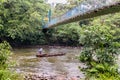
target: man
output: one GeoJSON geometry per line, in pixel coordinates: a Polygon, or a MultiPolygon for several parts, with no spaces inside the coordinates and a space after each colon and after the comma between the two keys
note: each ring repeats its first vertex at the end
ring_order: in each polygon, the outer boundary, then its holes
{"type": "Polygon", "coordinates": [[[39,54],[42,54],[43,49],[41,48],[38,50],[39,54]]]}

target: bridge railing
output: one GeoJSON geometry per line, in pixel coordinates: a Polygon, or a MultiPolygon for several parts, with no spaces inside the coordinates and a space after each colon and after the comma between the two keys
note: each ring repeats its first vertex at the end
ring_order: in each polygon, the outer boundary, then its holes
{"type": "Polygon", "coordinates": [[[109,5],[114,3],[118,1],[120,1],[120,0],[87,0],[81,3],[77,6],[68,11],[64,14],[63,15],[56,18],[51,19],[51,21],[46,24],[45,27],[45,28],[49,26],[49,25],[53,25],[62,21],[64,21],[77,15],[81,15],[86,13],[87,12],[98,9],[99,8],[101,8],[105,6],[109,6],[109,5]]]}

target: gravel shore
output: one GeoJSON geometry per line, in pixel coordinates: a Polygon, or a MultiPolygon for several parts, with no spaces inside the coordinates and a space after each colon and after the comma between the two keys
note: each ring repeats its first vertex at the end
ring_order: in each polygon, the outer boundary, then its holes
{"type": "Polygon", "coordinates": [[[78,76],[68,77],[64,75],[56,75],[42,74],[26,74],[24,78],[26,80],[80,80],[80,77],[78,76]]]}

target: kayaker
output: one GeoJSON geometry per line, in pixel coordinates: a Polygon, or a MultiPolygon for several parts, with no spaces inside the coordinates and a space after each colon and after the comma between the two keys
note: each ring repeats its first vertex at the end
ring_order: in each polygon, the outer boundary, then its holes
{"type": "Polygon", "coordinates": [[[39,54],[42,54],[43,49],[41,48],[38,50],[39,54]]]}

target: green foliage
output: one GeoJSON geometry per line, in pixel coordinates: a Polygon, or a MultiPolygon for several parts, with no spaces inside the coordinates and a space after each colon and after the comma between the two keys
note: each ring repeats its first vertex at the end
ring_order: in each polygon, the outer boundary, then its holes
{"type": "Polygon", "coordinates": [[[0,0],[0,2],[4,2],[6,0],[0,0]]]}
{"type": "Polygon", "coordinates": [[[7,66],[8,68],[7,64],[8,58],[11,53],[10,51],[10,47],[8,43],[6,42],[2,43],[0,45],[0,69],[5,69],[7,66]]]}
{"type": "Polygon", "coordinates": [[[11,49],[10,45],[6,42],[2,42],[4,43],[0,43],[0,80],[23,80],[21,75],[17,76],[19,75],[14,72],[12,72],[7,68],[11,65],[9,61],[10,60],[8,60],[11,53],[10,49],[11,49]],[[20,77],[21,77],[21,78],[20,79],[20,77]]]}
{"type": "Polygon", "coordinates": [[[20,74],[18,74],[14,72],[12,72],[8,70],[0,70],[0,80],[24,80],[22,75],[20,74]]]}
{"type": "Polygon", "coordinates": [[[52,11],[53,18],[54,17],[58,17],[56,16],[63,15],[65,13],[67,12],[65,11],[68,11],[80,3],[82,0],[68,0],[66,1],[70,4],[62,4],[60,3],[56,5],[56,6],[52,11]]]}
{"type": "Polygon", "coordinates": [[[43,0],[33,0],[35,1],[29,0],[24,0],[26,1],[22,0],[23,1],[19,0],[8,0],[6,1],[2,3],[1,2],[0,13],[0,41],[2,41],[6,40],[10,42],[11,43],[18,44],[25,43],[27,39],[29,43],[26,44],[33,44],[33,41],[35,45],[35,40],[37,45],[40,41],[41,43],[39,44],[42,44],[43,39],[44,41],[44,36],[41,29],[42,21],[41,22],[42,16],[46,15],[48,9],[49,9],[47,4],[45,4],[43,0]],[[38,38],[39,37],[41,38],[38,38]]]}
{"type": "Polygon", "coordinates": [[[56,27],[53,33],[52,31],[52,37],[49,39],[55,43],[57,42],[57,44],[61,44],[75,46],[79,45],[79,34],[80,28],[78,24],[73,23],[71,24],[66,24],[68,25],[61,26],[57,28],[56,27]]]}
{"type": "MultiPolygon", "coordinates": [[[[118,67],[115,66],[115,62],[117,58],[116,56],[120,54],[119,50],[120,46],[119,38],[120,34],[118,34],[120,29],[118,28],[118,24],[116,25],[113,23],[109,24],[107,23],[112,20],[109,18],[108,20],[104,20],[104,23],[102,19],[98,18],[94,20],[89,27],[84,25],[81,29],[80,33],[82,33],[78,36],[80,36],[79,41],[83,46],[83,50],[81,51],[80,60],[81,61],[87,64],[87,68],[83,69],[80,69],[86,72],[86,80],[120,80],[119,74],[117,70],[118,67]],[[113,25],[115,26],[112,26],[113,25]]],[[[106,17],[110,16],[109,14],[108,16],[104,16],[106,17]]]]}
{"type": "Polygon", "coordinates": [[[81,53],[85,54],[83,53],[85,52],[90,54],[87,56],[91,56],[91,57],[95,55],[96,55],[97,60],[101,62],[105,62],[104,61],[112,63],[112,61],[114,61],[112,57],[116,56],[113,54],[118,54],[117,48],[119,44],[117,41],[114,41],[114,36],[113,36],[114,34],[110,28],[110,27],[98,25],[93,25],[95,26],[85,27],[84,26],[83,31],[81,31],[82,35],[80,37],[80,43],[84,45],[85,45],[85,50],[81,53]]]}

